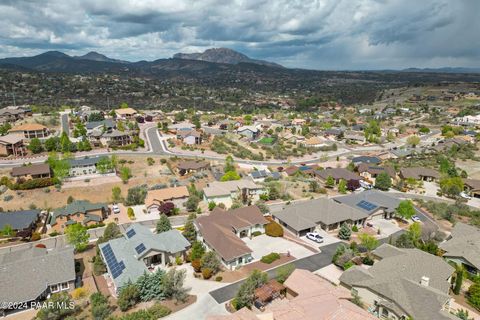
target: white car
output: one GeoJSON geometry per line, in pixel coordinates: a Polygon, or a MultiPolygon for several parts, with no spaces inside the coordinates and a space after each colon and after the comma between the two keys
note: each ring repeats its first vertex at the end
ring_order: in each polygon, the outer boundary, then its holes
{"type": "Polygon", "coordinates": [[[415,215],[411,217],[412,221],[416,222],[420,222],[421,221],[419,217],[415,215]]]}
{"type": "Polygon", "coordinates": [[[311,240],[318,243],[323,243],[323,237],[321,237],[318,233],[314,232],[310,232],[306,234],[307,239],[311,240]]]}
{"type": "Polygon", "coordinates": [[[468,200],[472,199],[472,197],[466,193],[464,192],[460,192],[459,196],[463,198],[468,200]]]}
{"type": "Polygon", "coordinates": [[[118,205],[114,204],[112,207],[112,210],[114,214],[118,214],[120,213],[120,209],[119,209],[118,205]]]}

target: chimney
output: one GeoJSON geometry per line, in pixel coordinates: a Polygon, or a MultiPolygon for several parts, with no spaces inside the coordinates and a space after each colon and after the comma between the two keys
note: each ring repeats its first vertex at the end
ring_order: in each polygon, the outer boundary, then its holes
{"type": "Polygon", "coordinates": [[[422,276],[420,283],[423,286],[429,286],[429,277],[425,276],[422,276]]]}

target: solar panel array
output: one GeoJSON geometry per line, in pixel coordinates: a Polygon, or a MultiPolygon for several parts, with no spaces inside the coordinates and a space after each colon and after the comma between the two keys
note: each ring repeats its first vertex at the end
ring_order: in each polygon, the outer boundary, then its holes
{"type": "Polygon", "coordinates": [[[378,207],[376,205],[364,200],[363,200],[358,203],[357,202],[357,206],[365,210],[370,211],[378,207]]]}
{"type": "Polygon", "coordinates": [[[139,254],[140,254],[144,251],[145,251],[146,248],[144,244],[143,243],[139,244],[139,245],[135,247],[136,252],[139,254]]]}
{"type": "Polygon", "coordinates": [[[108,244],[102,248],[103,255],[109,268],[113,278],[115,279],[122,274],[122,273],[125,268],[123,261],[119,262],[117,260],[110,245],[108,244]]]}
{"type": "Polygon", "coordinates": [[[127,233],[127,237],[130,238],[132,238],[136,233],[134,229],[130,229],[127,233]]]}

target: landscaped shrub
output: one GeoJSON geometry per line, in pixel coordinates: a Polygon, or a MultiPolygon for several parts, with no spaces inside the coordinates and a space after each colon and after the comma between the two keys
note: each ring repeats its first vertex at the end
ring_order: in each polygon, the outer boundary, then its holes
{"type": "Polygon", "coordinates": [[[222,276],[217,276],[215,279],[215,281],[220,282],[224,279],[223,278],[222,276]]]}
{"type": "Polygon", "coordinates": [[[259,231],[256,231],[252,233],[252,236],[255,237],[259,236],[263,233],[259,231]]]}
{"type": "Polygon", "coordinates": [[[373,265],[374,263],[374,261],[370,256],[366,255],[368,256],[363,257],[362,262],[363,264],[368,265],[373,265]]]}
{"type": "Polygon", "coordinates": [[[18,183],[10,184],[10,186],[9,187],[13,190],[26,190],[38,188],[42,188],[54,185],[59,183],[59,179],[57,178],[37,178],[39,179],[34,179],[28,180],[22,183],[18,183]]]}
{"type": "Polygon", "coordinates": [[[201,261],[200,259],[196,259],[192,261],[191,264],[195,272],[200,272],[201,270],[201,261]]]}
{"type": "Polygon", "coordinates": [[[50,233],[49,236],[54,237],[59,235],[60,234],[56,231],[54,231],[50,233]]]}
{"type": "Polygon", "coordinates": [[[354,264],[352,261],[348,261],[344,264],[343,265],[343,269],[346,270],[352,267],[354,264]]]}
{"type": "Polygon", "coordinates": [[[203,268],[202,271],[202,275],[204,279],[210,279],[212,276],[212,270],[208,268],[203,268]]]}
{"type": "Polygon", "coordinates": [[[165,306],[164,306],[159,303],[155,303],[153,306],[148,309],[148,311],[152,316],[155,319],[161,318],[166,316],[170,314],[171,312],[171,310],[165,306]]]}
{"type": "Polygon", "coordinates": [[[353,225],[352,227],[352,231],[354,232],[358,232],[358,228],[357,225],[353,225]]]}
{"type": "Polygon", "coordinates": [[[33,232],[30,238],[30,241],[37,241],[41,239],[41,237],[40,233],[36,232],[33,232]]]}
{"type": "Polygon", "coordinates": [[[127,216],[128,216],[130,220],[135,220],[135,216],[133,208],[129,207],[127,210],[127,216]]]}
{"type": "Polygon", "coordinates": [[[6,203],[7,202],[13,199],[13,195],[7,195],[6,196],[5,195],[3,199],[6,203]]]}
{"type": "Polygon", "coordinates": [[[78,288],[74,289],[71,294],[72,298],[75,300],[81,299],[87,296],[87,290],[85,288],[81,287],[78,288]]]}
{"type": "Polygon", "coordinates": [[[281,225],[274,221],[272,221],[266,225],[265,228],[265,232],[268,236],[275,237],[283,237],[283,229],[281,225]]]}
{"type": "Polygon", "coordinates": [[[269,254],[261,257],[261,262],[265,263],[270,264],[275,261],[279,259],[280,259],[280,254],[273,252],[269,254]]]}

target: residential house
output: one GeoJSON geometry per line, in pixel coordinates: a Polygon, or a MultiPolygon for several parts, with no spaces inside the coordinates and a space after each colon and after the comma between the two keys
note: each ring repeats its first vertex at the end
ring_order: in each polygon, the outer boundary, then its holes
{"type": "Polygon", "coordinates": [[[7,108],[2,108],[4,109],[0,109],[0,123],[12,123],[17,121],[24,118],[24,111],[22,110],[18,110],[7,108]]]}
{"type": "Polygon", "coordinates": [[[202,215],[195,220],[195,225],[198,232],[198,238],[206,245],[207,249],[215,252],[219,257],[221,261],[227,268],[232,269],[245,264],[253,260],[252,251],[240,238],[251,237],[254,232],[259,232],[264,233],[264,227],[268,222],[263,216],[260,210],[257,206],[249,206],[227,211],[221,209],[217,207],[208,215],[202,215]]]}
{"type": "Polygon", "coordinates": [[[302,119],[296,118],[292,120],[291,123],[292,126],[302,126],[306,124],[307,123],[306,119],[302,119]]]}
{"type": "Polygon", "coordinates": [[[108,206],[104,203],[94,203],[84,200],[76,200],[62,208],[55,210],[50,219],[50,225],[53,231],[63,233],[66,227],[71,224],[80,223],[85,226],[95,225],[103,221],[108,215],[108,206]]]}
{"type": "Polygon", "coordinates": [[[103,132],[99,138],[100,142],[103,146],[112,147],[116,147],[125,146],[131,144],[133,140],[132,137],[133,136],[132,132],[126,131],[122,131],[114,129],[110,132],[103,132]]]}
{"type": "Polygon", "coordinates": [[[345,131],[344,134],[343,138],[347,141],[354,142],[362,144],[366,142],[365,134],[363,132],[353,131],[345,131]]]}
{"type": "Polygon", "coordinates": [[[35,246],[30,248],[11,251],[0,254],[0,282],[5,290],[0,290],[0,316],[4,316],[18,312],[18,307],[14,308],[19,303],[21,307],[32,308],[36,303],[46,300],[52,293],[65,292],[69,292],[75,288],[75,277],[76,279],[73,247],[63,247],[46,250],[46,248],[35,246]]]}
{"type": "Polygon", "coordinates": [[[0,136],[0,156],[8,156],[12,155],[16,157],[25,155],[27,151],[23,143],[23,139],[24,139],[23,135],[17,134],[8,134],[4,136],[0,136]]]}
{"type": "Polygon", "coordinates": [[[333,198],[334,201],[357,209],[369,215],[368,216],[367,220],[388,219],[392,218],[395,214],[399,204],[400,204],[401,200],[388,194],[388,193],[376,190],[368,190],[361,192],[337,197],[333,198]]]}
{"type": "Polygon", "coordinates": [[[376,177],[380,174],[383,173],[387,173],[392,179],[396,179],[396,173],[394,169],[392,167],[388,166],[383,166],[371,165],[367,163],[360,163],[357,167],[356,169],[361,177],[365,178],[367,180],[371,181],[375,181],[376,177]]]}
{"type": "Polygon", "coordinates": [[[207,162],[203,161],[187,160],[189,161],[183,161],[179,163],[178,164],[176,169],[181,176],[183,176],[189,173],[193,172],[195,173],[205,171],[209,169],[211,165],[207,162]]]}
{"type": "Polygon", "coordinates": [[[128,120],[134,119],[137,115],[137,111],[135,109],[131,108],[123,108],[119,109],[116,109],[115,112],[117,119],[128,120]]]}
{"type": "Polygon", "coordinates": [[[306,233],[315,231],[317,229],[322,229],[327,231],[336,230],[344,223],[351,225],[355,225],[362,226],[370,215],[366,212],[362,212],[359,208],[354,208],[337,202],[331,199],[323,198],[315,199],[288,205],[282,211],[271,214],[275,220],[294,234],[300,237],[306,235],[306,233]]]}
{"type": "Polygon", "coordinates": [[[15,178],[21,178],[29,180],[29,179],[48,178],[52,178],[52,171],[49,165],[45,163],[37,164],[25,165],[20,167],[16,167],[12,168],[11,172],[11,176],[15,178]]]}
{"type": "Polygon", "coordinates": [[[377,165],[381,163],[381,159],[379,157],[373,156],[358,156],[353,158],[352,159],[352,163],[356,166],[357,166],[361,163],[366,163],[374,165],[377,165]]]}
{"type": "Polygon", "coordinates": [[[40,210],[21,210],[23,211],[3,212],[0,213],[0,230],[3,230],[7,225],[11,227],[15,233],[22,237],[29,237],[34,230],[35,232],[36,225],[39,220],[40,216],[40,210]]]}
{"type": "Polygon", "coordinates": [[[290,176],[294,175],[298,173],[301,173],[305,175],[315,175],[315,173],[320,167],[317,165],[307,165],[297,166],[293,165],[283,169],[283,171],[282,172],[288,176],[290,176]]]}
{"type": "Polygon", "coordinates": [[[295,269],[283,284],[287,291],[286,299],[277,300],[273,303],[265,307],[265,311],[261,313],[256,313],[250,309],[244,308],[232,314],[223,316],[209,316],[207,320],[264,320],[268,319],[283,320],[302,320],[306,319],[329,320],[345,319],[352,320],[373,320],[378,318],[349,301],[351,295],[349,291],[343,287],[334,285],[328,281],[309,271],[304,269],[295,269]]]}
{"type": "Polygon", "coordinates": [[[323,139],[319,137],[315,136],[310,138],[309,138],[302,142],[302,144],[306,147],[310,147],[314,148],[325,147],[329,145],[323,137],[323,139]]]}
{"type": "Polygon", "coordinates": [[[230,208],[235,198],[244,203],[251,203],[259,200],[260,195],[265,192],[265,187],[255,184],[251,179],[240,179],[242,180],[227,181],[223,182],[221,181],[217,181],[210,183],[203,189],[204,197],[204,201],[208,203],[213,202],[217,204],[223,203],[228,208],[230,208]]]}
{"type": "Polygon", "coordinates": [[[112,132],[116,127],[116,125],[112,119],[103,119],[105,120],[97,121],[92,121],[85,123],[85,127],[87,131],[87,135],[91,134],[93,131],[98,130],[102,132],[112,132]]]}
{"type": "Polygon", "coordinates": [[[480,197],[480,180],[476,179],[464,179],[464,184],[465,192],[466,192],[474,197],[480,197]]]}
{"type": "Polygon", "coordinates": [[[327,129],[323,131],[323,135],[328,138],[340,139],[343,136],[344,132],[342,129],[336,128],[330,128],[332,129],[327,129]]]}
{"type": "Polygon", "coordinates": [[[106,265],[109,276],[108,282],[113,284],[116,293],[118,294],[121,288],[130,281],[134,282],[145,273],[153,272],[158,268],[174,264],[177,257],[184,258],[186,253],[190,246],[189,241],[183,237],[181,233],[175,229],[156,234],[151,232],[149,228],[140,224],[133,224],[126,229],[122,237],[114,239],[99,245],[102,258],[106,265]]]}
{"type": "Polygon", "coordinates": [[[256,182],[264,182],[266,178],[270,178],[274,180],[278,180],[281,177],[279,172],[271,172],[267,169],[257,170],[252,171],[249,175],[255,183],[256,182]]]}
{"type": "Polygon", "coordinates": [[[197,131],[193,129],[194,130],[177,130],[176,137],[177,135],[177,139],[181,140],[184,144],[189,145],[197,145],[202,144],[202,136],[201,132],[197,131]]]}
{"type": "Polygon", "coordinates": [[[253,126],[242,126],[238,128],[236,132],[241,135],[246,137],[250,140],[254,140],[258,138],[260,134],[260,130],[257,127],[253,126]]]}
{"type": "Polygon", "coordinates": [[[408,159],[417,154],[418,152],[419,151],[414,148],[395,148],[389,151],[391,152],[392,158],[404,158],[408,159]]]}
{"type": "Polygon", "coordinates": [[[148,213],[154,213],[158,212],[161,205],[166,202],[172,202],[175,206],[179,208],[183,207],[189,196],[188,190],[186,186],[179,186],[175,187],[153,190],[149,190],[145,199],[145,205],[148,213]]]}
{"type": "Polygon", "coordinates": [[[408,167],[406,168],[401,168],[400,171],[399,175],[401,179],[410,179],[428,181],[436,181],[440,179],[440,173],[436,170],[430,168],[422,167],[408,167]]]}
{"type": "Polygon", "coordinates": [[[40,139],[46,138],[48,137],[50,133],[47,127],[44,126],[40,124],[34,123],[27,123],[17,126],[16,126],[9,130],[9,133],[22,135],[25,139],[39,138],[40,139]]]}
{"type": "MultiPolygon", "coordinates": [[[[90,157],[75,159],[70,159],[69,162],[70,167],[69,170],[69,176],[72,177],[94,174],[98,173],[97,166],[100,161],[103,157],[98,156],[94,157],[90,157]]],[[[109,172],[113,172],[113,167],[109,172]]]]}
{"type": "Polygon", "coordinates": [[[362,180],[362,177],[355,173],[348,170],[344,168],[329,168],[321,170],[316,170],[315,172],[315,176],[319,178],[324,184],[330,176],[333,178],[336,184],[341,180],[350,181],[350,180],[354,180],[358,181],[362,180]]]}
{"type": "Polygon", "coordinates": [[[443,256],[446,260],[454,262],[459,265],[460,265],[468,272],[472,275],[480,275],[480,229],[476,227],[460,222],[457,222],[452,230],[450,235],[445,242],[442,243],[438,246],[445,252],[443,256]]]}
{"type": "Polygon", "coordinates": [[[182,122],[178,123],[175,123],[168,126],[169,131],[174,132],[172,133],[177,133],[180,131],[188,131],[195,130],[195,125],[189,122],[182,122]]]}
{"type": "Polygon", "coordinates": [[[411,318],[421,320],[450,320],[455,318],[449,314],[451,298],[448,294],[451,286],[451,277],[456,270],[441,258],[418,249],[399,249],[388,244],[384,244],[377,249],[373,253],[381,259],[368,269],[361,266],[354,266],[343,273],[340,278],[341,285],[351,289],[352,295],[358,296],[374,314],[383,319],[404,319],[411,318]],[[390,250],[385,250],[386,246],[390,250]]]}

